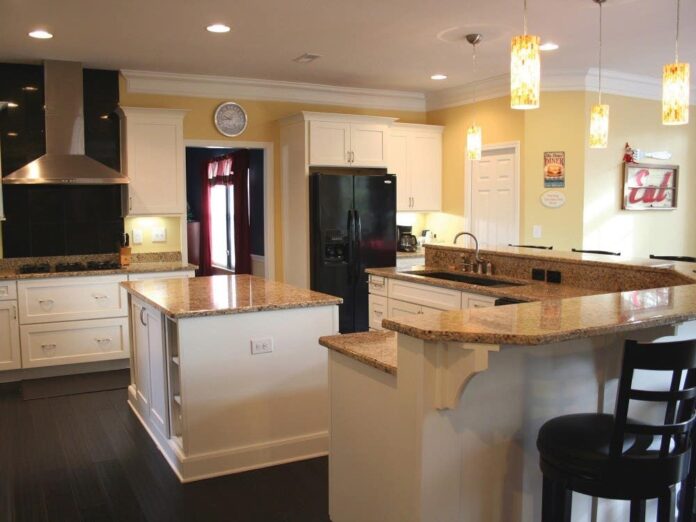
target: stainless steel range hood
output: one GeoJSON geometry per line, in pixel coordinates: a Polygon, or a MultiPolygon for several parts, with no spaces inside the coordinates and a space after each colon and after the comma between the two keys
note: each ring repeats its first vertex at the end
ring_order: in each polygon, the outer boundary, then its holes
{"type": "Polygon", "coordinates": [[[68,184],[72,185],[123,184],[128,183],[128,178],[120,173],[85,155],[84,138],[83,83],[82,65],[76,62],[54,61],[45,61],[44,65],[46,154],[2,179],[2,184],[68,184]]]}

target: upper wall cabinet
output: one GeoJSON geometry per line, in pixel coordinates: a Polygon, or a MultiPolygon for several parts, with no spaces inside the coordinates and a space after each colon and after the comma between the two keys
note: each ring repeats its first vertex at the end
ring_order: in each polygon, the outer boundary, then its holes
{"type": "Polygon", "coordinates": [[[309,120],[309,164],[313,166],[386,167],[387,163],[389,125],[393,120],[389,118],[361,117],[345,115],[319,114],[309,120]]]}
{"type": "Polygon", "coordinates": [[[121,133],[123,171],[129,178],[128,197],[124,199],[124,214],[129,215],[147,215],[182,214],[186,211],[185,188],[185,152],[183,136],[183,121],[186,110],[121,107],[120,111],[122,116],[121,133]]]}
{"type": "Polygon", "coordinates": [[[397,211],[441,211],[442,183],[442,136],[443,128],[439,126],[406,124],[395,124],[390,128],[388,149],[389,153],[388,168],[389,172],[397,175],[397,211]]]}

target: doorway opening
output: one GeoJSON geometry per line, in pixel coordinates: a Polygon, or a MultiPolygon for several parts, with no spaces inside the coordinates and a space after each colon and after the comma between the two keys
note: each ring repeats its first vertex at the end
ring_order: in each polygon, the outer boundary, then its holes
{"type": "Polygon", "coordinates": [[[519,142],[483,146],[481,161],[465,161],[465,203],[468,229],[475,234],[481,244],[492,246],[515,244],[519,243],[520,227],[520,191],[519,142]]]}
{"type": "MultiPolygon", "coordinates": [[[[272,209],[272,144],[263,142],[214,142],[186,141],[187,218],[188,256],[190,263],[201,264],[201,220],[203,209],[203,178],[208,161],[243,149],[248,151],[249,164],[247,189],[248,197],[249,249],[251,256],[251,274],[274,280],[273,216],[272,209]]],[[[235,246],[235,210],[234,185],[222,185],[211,186],[209,201],[211,270],[213,274],[234,274],[236,257],[235,246]]]]}

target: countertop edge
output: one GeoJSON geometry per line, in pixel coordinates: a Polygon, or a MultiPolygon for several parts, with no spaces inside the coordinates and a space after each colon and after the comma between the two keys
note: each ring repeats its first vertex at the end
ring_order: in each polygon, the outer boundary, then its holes
{"type": "MultiPolygon", "coordinates": [[[[357,352],[343,345],[341,341],[349,337],[364,336],[367,334],[374,334],[374,332],[363,332],[355,334],[341,334],[329,336],[324,336],[319,338],[319,344],[328,349],[334,351],[359,362],[393,376],[397,376],[397,366],[389,364],[372,356],[357,352]]],[[[381,341],[384,342],[395,342],[395,339],[381,341]]],[[[366,340],[365,345],[371,342],[366,340]]]]}
{"type": "Polygon", "coordinates": [[[151,273],[174,272],[182,272],[195,271],[199,266],[191,264],[160,262],[148,262],[146,263],[135,263],[130,266],[116,269],[96,270],[90,270],[71,272],[54,272],[30,274],[21,274],[13,272],[0,272],[0,280],[12,281],[62,278],[85,277],[94,277],[114,275],[121,275],[151,273]]]}

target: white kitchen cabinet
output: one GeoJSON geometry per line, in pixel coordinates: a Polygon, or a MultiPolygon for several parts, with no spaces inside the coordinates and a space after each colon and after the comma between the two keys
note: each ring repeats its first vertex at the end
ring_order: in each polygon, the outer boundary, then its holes
{"type": "Polygon", "coordinates": [[[369,305],[369,328],[375,330],[382,330],[382,320],[388,316],[388,298],[378,295],[374,295],[370,294],[368,299],[369,305]]]}
{"type": "Polygon", "coordinates": [[[124,201],[124,215],[147,215],[182,214],[186,212],[185,189],[185,174],[183,128],[183,120],[187,111],[174,109],[166,109],[123,107],[120,110],[122,117],[121,127],[122,161],[122,169],[129,179],[129,183],[126,188],[128,194],[124,201]]]}
{"type": "Polygon", "coordinates": [[[311,120],[309,124],[309,139],[310,165],[323,166],[387,167],[388,136],[389,126],[382,123],[362,123],[346,121],[329,121],[311,120]]]}
{"type": "Polygon", "coordinates": [[[398,279],[394,279],[388,278],[388,296],[389,298],[425,306],[431,308],[442,310],[456,310],[461,308],[462,292],[455,290],[431,285],[408,282],[398,279]]]}
{"type": "Polygon", "coordinates": [[[151,426],[158,430],[165,438],[169,438],[168,393],[168,386],[166,352],[163,330],[162,314],[150,306],[137,299],[132,299],[131,304],[132,311],[133,365],[133,385],[136,393],[139,412],[151,426]]]}
{"type": "Polygon", "coordinates": [[[442,183],[442,127],[438,126],[407,124],[394,124],[390,129],[388,151],[388,171],[397,175],[397,211],[441,211],[442,183]]]}
{"type": "Polygon", "coordinates": [[[0,370],[9,370],[21,368],[20,342],[19,335],[19,325],[17,307],[17,302],[12,300],[0,301],[0,370]]]}
{"type": "Polygon", "coordinates": [[[473,308],[482,308],[495,306],[496,298],[487,296],[483,296],[478,294],[472,294],[462,293],[462,309],[473,308]]]}

